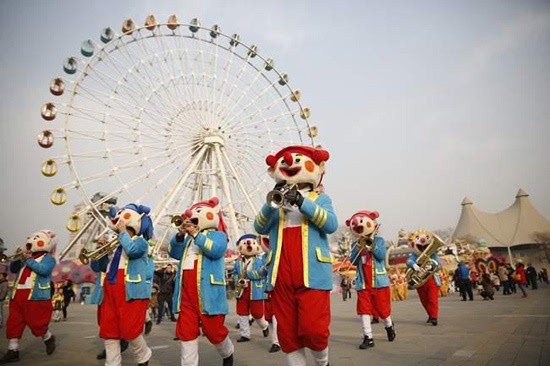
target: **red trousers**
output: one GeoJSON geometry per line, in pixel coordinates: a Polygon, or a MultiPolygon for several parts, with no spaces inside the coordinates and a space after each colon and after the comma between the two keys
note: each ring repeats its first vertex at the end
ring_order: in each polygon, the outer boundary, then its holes
{"type": "Polygon", "coordinates": [[[100,338],[105,339],[117,339],[132,340],[138,337],[142,333],[144,325],[146,312],[149,300],[147,299],[137,299],[126,301],[126,293],[124,275],[124,270],[120,268],[117,272],[116,284],[110,284],[105,278],[103,289],[104,291],[103,300],[98,309],[98,321],[100,328],[100,338]]]}
{"type": "Polygon", "coordinates": [[[237,300],[236,305],[236,311],[238,315],[243,316],[247,316],[251,314],[254,319],[261,319],[264,315],[264,300],[251,300],[251,288],[252,284],[250,283],[245,289],[242,296],[237,300]]]}
{"type": "Polygon", "coordinates": [[[190,341],[198,338],[200,334],[199,323],[202,325],[202,329],[205,335],[212,344],[218,344],[225,340],[229,332],[224,323],[225,319],[225,315],[206,315],[201,313],[199,303],[197,285],[197,262],[196,260],[193,270],[183,270],[181,294],[181,306],[176,328],[176,337],[182,341],[190,341]]]}
{"type": "Polygon", "coordinates": [[[7,326],[6,335],[7,339],[11,339],[15,338],[20,339],[27,325],[34,336],[38,337],[47,333],[53,309],[51,300],[29,300],[30,289],[24,290],[17,290],[15,296],[9,303],[9,314],[7,322],[7,326]]]}
{"type": "Polygon", "coordinates": [[[266,300],[264,300],[264,306],[265,320],[269,322],[270,323],[272,323],[273,313],[270,294],[266,300]]]}
{"type": "Polygon", "coordinates": [[[282,247],[277,279],[275,287],[272,294],[271,303],[278,325],[277,333],[282,350],[287,353],[306,347],[316,351],[321,351],[328,347],[330,317],[330,291],[305,288],[303,277],[302,249],[301,236],[301,227],[283,229],[282,247]]]}
{"type": "Polygon", "coordinates": [[[357,315],[371,315],[375,318],[381,317],[385,319],[391,315],[391,302],[390,289],[389,287],[377,288],[368,287],[364,290],[357,291],[357,315]]]}
{"type": "Polygon", "coordinates": [[[438,318],[438,299],[439,287],[432,276],[425,284],[418,288],[417,287],[417,292],[420,298],[421,303],[431,318],[438,318]]]}

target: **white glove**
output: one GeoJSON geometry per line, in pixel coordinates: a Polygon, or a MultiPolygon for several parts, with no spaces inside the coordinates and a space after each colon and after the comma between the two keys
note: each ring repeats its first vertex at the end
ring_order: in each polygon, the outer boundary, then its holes
{"type": "Polygon", "coordinates": [[[413,265],[413,269],[416,271],[420,271],[421,267],[419,266],[417,265],[419,264],[414,263],[413,265]]]}

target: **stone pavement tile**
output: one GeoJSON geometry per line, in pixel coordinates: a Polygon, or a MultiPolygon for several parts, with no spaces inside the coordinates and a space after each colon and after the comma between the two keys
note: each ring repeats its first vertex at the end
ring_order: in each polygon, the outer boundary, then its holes
{"type": "Polygon", "coordinates": [[[539,362],[541,351],[542,346],[528,346],[524,345],[520,350],[515,358],[514,365],[519,366],[526,366],[535,365],[539,362]]]}
{"type": "Polygon", "coordinates": [[[468,360],[468,358],[458,357],[450,357],[441,364],[441,366],[461,366],[465,364],[468,360]]]}
{"type": "Polygon", "coordinates": [[[542,365],[550,365],[550,347],[548,346],[543,346],[541,352],[540,356],[540,360],[539,364],[542,365]]]}
{"type": "Polygon", "coordinates": [[[514,361],[514,358],[512,357],[503,357],[499,356],[494,358],[486,364],[488,365],[486,366],[512,366],[514,361]]]}
{"type": "Polygon", "coordinates": [[[439,366],[443,364],[444,360],[440,359],[427,358],[416,364],[419,366],[439,366]]]}

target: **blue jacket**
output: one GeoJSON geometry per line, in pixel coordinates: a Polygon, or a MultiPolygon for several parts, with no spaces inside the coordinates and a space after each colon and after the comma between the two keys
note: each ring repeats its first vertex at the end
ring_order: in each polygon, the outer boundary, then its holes
{"type": "Polygon", "coordinates": [[[459,280],[468,280],[470,279],[469,272],[470,272],[468,266],[463,263],[460,263],[457,269],[457,275],[459,280]]]}
{"type": "MultiPolygon", "coordinates": [[[[338,224],[329,196],[323,193],[310,192],[304,199],[299,211],[303,214],[301,227],[302,237],[303,273],[305,287],[322,290],[332,290],[332,260],[327,235],[336,231],[338,224]]],[[[270,234],[270,250],[266,259],[267,275],[267,291],[272,291],[276,283],[278,270],[281,254],[284,223],[284,211],[281,207],[278,211],[265,203],[256,217],[254,223],[255,230],[260,234],[270,234]]]]}
{"type": "MultiPolygon", "coordinates": [[[[412,268],[413,268],[413,264],[416,263],[417,257],[418,259],[418,254],[415,252],[413,252],[408,259],[406,263],[407,267],[412,268]]],[[[433,276],[437,286],[441,286],[441,280],[439,275],[439,271],[436,271],[433,276]]],[[[433,253],[431,257],[433,259],[437,262],[440,267],[441,263],[437,255],[438,254],[433,253]]]]}
{"type": "MultiPolygon", "coordinates": [[[[373,288],[380,288],[389,287],[389,278],[385,267],[386,249],[385,240],[381,237],[375,235],[374,244],[374,248],[372,252],[373,265],[372,282],[370,285],[373,288]]],[[[366,290],[365,278],[365,274],[363,271],[363,265],[359,251],[356,246],[355,246],[352,252],[351,257],[353,261],[353,264],[357,266],[356,277],[356,290],[366,290]]]]}
{"type": "Polygon", "coordinates": [[[10,271],[13,273],[18,273],[12,289],[10,299],[14,298],[17,290],[17,286],[24,266],[25,265],[31,269],[31,277],[32,285],[29,300],[51,300],[51,274],[56,264],[55,258],[47,253],[36,259],[30,258],[23,260],[19,260],[11,262],[10,267],[10,271]]]}
{"type": "MultiPolygon", "coordinates": [[[[267,296],[265,290],[265,279],[266,273],[264,269],[265,263],[265,257],[259,257],[255,256],[252,260],[252,266],[251,270],[247,271],[246,277],[250,280],[249,285],[251,288],[251,300],[265,300],[267,296]]],[[[233,271],[233,278],[235,285],[241,276],[241,274],[244,270],[244,258],[239,258],[236,262],[233,271]]]]}
{"type": "MultiPolygon", "coordinates": [[[[228,308],[226,290],[224,258],[227,248],[227,236],[222,231],[204,230],[196,235],[194,242],[200,248],[197,260],[197,278],[199,297],[199,307],[202,314],[211,315],[228,314],[228,308]]],[[[173,313],[179,313],[181,305],[181,295],[183,272],[183,265],[187,250],[192,241],[190,236],[185,236],[182,241],[178,241],[178,235],[175,235],[170,243],[169,254],[171,257],[180,261],[175,286],[173,302],[173,313]]]]}
{"type": "MultiPolygon", "coordinates": [[[[148,254],[148,243],[142,236],[131,238],[128,233],[120,233],[118,238],[127,258],[124,269],[124,275],[126,298],[127,302],[134,299],[149,299],[151,294],[152,284],[152,278],[150,271],[148,254]]],[[[101,304],[103,300],[103,287],[110,259],[106,256],[97,261],[92,261],[90,265],[93,271],[100,273],[97,284],[92,297],[92,303],[97,304],[101,304]]]]}

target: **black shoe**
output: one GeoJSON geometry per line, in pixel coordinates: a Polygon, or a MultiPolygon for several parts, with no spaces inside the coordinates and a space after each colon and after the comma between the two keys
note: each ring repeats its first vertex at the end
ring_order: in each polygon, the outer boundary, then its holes
{"type": "Polygon", "coordinates": [[[467,301],[464,297],[461,301],[467,301]]]}
{"type": "Polygon", "coordinates": [[[438,321],[437,318],[431,318],[430,322],[433,326],[437,326],[438,325],[438,321]]]}
{"type": "Polygon", "coordinates": [[[179,338],[178,337],[174,337],[173,340],[175,341],[179,341],[179,338]]]}
{"type": "Polygon", "coordinates": [[[367,349],[373,347],[374,347],[374,342],[373,338],[369,338],[368,336],[364,336],[363,342],[360,344],[359,348],[362,349],[367,349]]]}
{"type": "Polygon", "coordinates": [[[20,360],[19,355],[19,351],[8,350],[8,351],[0,360],[0,364],[4,364],[14,362],[16,362],[20,360]]]}
{"type": "Polygon", "coordinates": [[[161,322],[161,320],[157,320],[156,323],[158,326],[161,322]]]}
{"type": "Polygon", "coordinates": [[[235,327],[236,329],[240,329],[240,325],[238,322],[235,327]]]}
{"type": "Polygon", "coordinates": [[[242,336],[238,339],[237,338],[237,342],[241,343],[242,342],[246,342],[250,341],[250,338],[249,338],[242,336]]]}
{"type": "Polygon", "coordinates": [[[129,345],[129,341],[122,339],[120,341],[121,353],[125,352],[128,349],[129,345]]]}
{"type": "Polygon", "coordinates": [[[147,361],[143,363],[139,363],[138,366],[148,366],[148,361],[147,361]]]}
{"type": "Polygon", "coordinates": [[[56,347],[55,342],[55,336],[53,335],[51,335],[49,339],[45,341],[44,342],[46,346],[46,351],[47,355],[51,355],[55,350],[56,347]]]}
{"type": "Polygon", "coordinates": [[[266,337],[270,336],[269,335],[269,327],[268,327],[261,332],[263,332],[263,336],[266,337]]]}
{"type": "Polygon", "coordinates": [[[146,336],[147,335],[151,332],[153,326],[153,322],[150,320],[145,323],[145,328],[144,332],[146,336]]]}
{"type": "Polygon", "coordinates": [[[228,357],[223,359],[223,366],[233,366],[233,354],[228,357]]]}
{"type": "Polygon", "coordinates": [[[173,322],[177,322],[177,319],[174,317],[172,317],[169,319],[173,322]]]}
{"type": "Polygon", "coordinates": [[[378,324],[379,323],[379,319],[374,319],[374,317],[371,321],[371,324],[378,324]]]}
{"type": "Polygon", "coordinates": [[[427,321],[426,322],[426,323],[430,323],[432,319],[430,316],[427,321]]]}
{"type": "Polygon", "coordinates": [[[250,326],[254,323],[254,319],[253,318],[249,320],[249,324],[250,326]]]}
{"type": "Polygon", "coordinates": [[[100,353],[96,356],[97,361],[98,360],[101,360],[106,359],[106,351],[105,349],[100,353]]]}
{"type": "Polygon", "coordinates": [[[392,342],[395,339],[396,335],[395,330],[393,325],[389,327],[384,328],[386,329],[388,341],[392,342]]]}
{"type": "Polygon", "coordinates": [[[269,353],[273,353],[278,352],[282,349],[281,348],[280,346],[276,344],[272,344],[270,349],[269,352],[269,353]]]}

